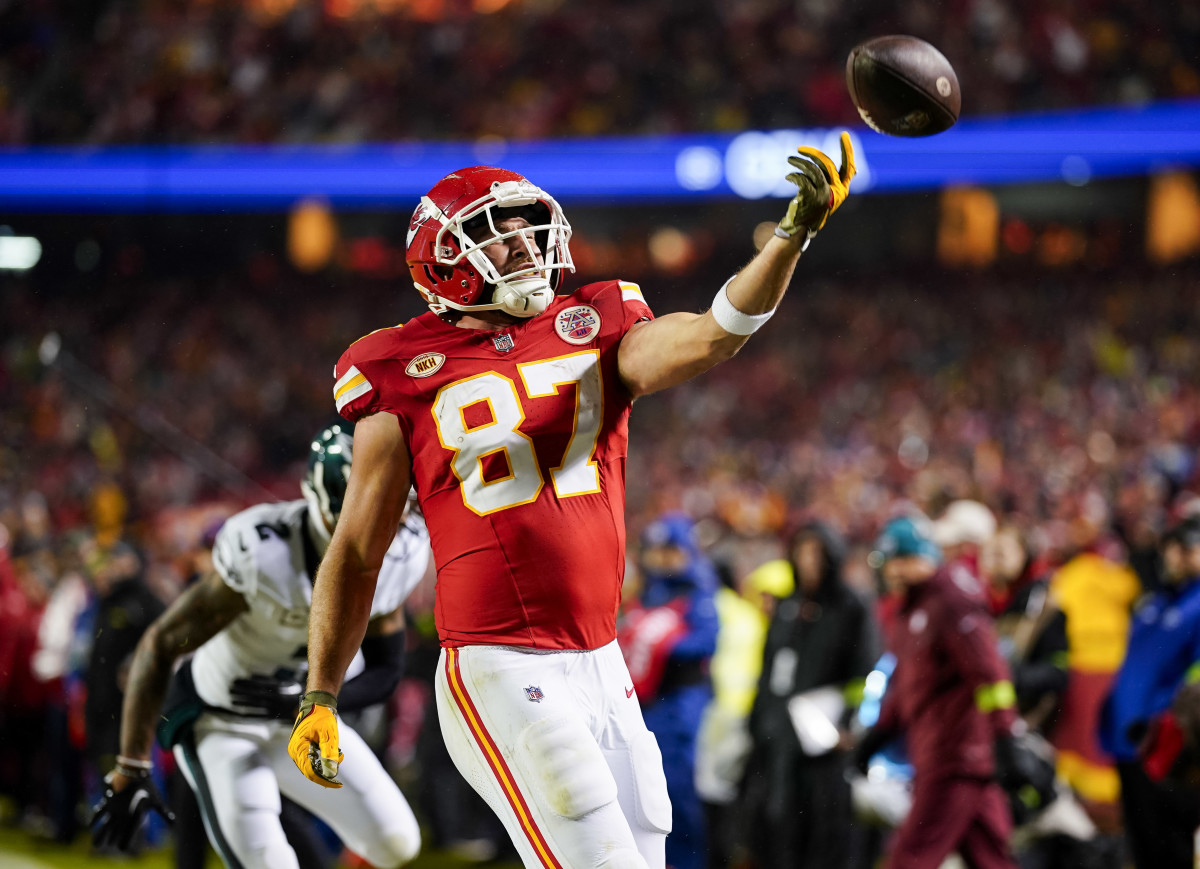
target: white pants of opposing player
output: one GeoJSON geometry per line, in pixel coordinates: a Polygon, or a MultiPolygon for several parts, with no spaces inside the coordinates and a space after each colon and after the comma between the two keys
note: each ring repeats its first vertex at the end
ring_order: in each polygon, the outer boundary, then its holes
{"type": "Polygon", "coordinates": [[[549,869],[664,869],[665,838],[671,827],[671,809],[657,741],[645,725],[624,660],[615,641],[599,649],[582,652],[543,652],[504,646],[470,646],[442,651],[436,681],[436,697],[443,738],[456,767],[503,821],[526,867],[549,869]]]}
{"type": "Polygon", "coordinates": [[[339,774],[343,789],[326,789],[303,777],[286,751],[291,725],[282,721],[257,721],[205,712],[194,724],[194,737],[174,747],[175,756],[198,800],[209,839],[228,869],[298,869],[297,859],[280,823],[281,793],[326,822],[349,849],[381,869],[399,866],[416,856],[421,845],[418,823],[401,792],[365,742],[352,728],[340,722],[338,740],[347,760],[339,774]]]}

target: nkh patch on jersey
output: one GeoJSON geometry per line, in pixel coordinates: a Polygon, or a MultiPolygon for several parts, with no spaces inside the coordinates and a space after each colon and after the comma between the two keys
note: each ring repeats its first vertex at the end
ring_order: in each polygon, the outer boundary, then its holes
{"type": "Polygon", "coordinates": [[[410,377],[427,377],[436,373],[445,362],[446,358],[444,354],[436,352],[427,352],[413,359],[404,370],[410,377]]]}

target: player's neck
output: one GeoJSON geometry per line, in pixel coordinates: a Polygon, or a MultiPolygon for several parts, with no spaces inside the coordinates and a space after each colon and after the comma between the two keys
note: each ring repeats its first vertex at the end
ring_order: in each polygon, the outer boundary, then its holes
{"type": "Polygon", "coordinates": [[[500,311],[480,311],[478,312],[457,312],[457,317],[450,319],[451,324],[460,328],[498,331],[509,327],[521,321],[521,319],[500,311]]]}

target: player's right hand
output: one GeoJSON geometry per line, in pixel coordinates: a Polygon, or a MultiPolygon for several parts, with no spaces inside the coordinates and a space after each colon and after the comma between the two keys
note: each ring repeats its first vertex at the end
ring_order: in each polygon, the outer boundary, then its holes
{"type": "Polygon", "coordinates": [[[798,148],[799,156],[789,157],[788,162],[796,171],[786,177],[797,186],[798,192],[789,204],[787,212],[779,224],[780,231],[790,237],[804,231],[810,237],[823,227],[829,216],[837,210],[848,195],[850,182],[857,173],[852,145],[848,133],[843,131],[840,138],[841,168],[835,167],[832,160],[817,148],[806,146],[798,148]]]}
{"type": "Polygon", "coordinates": [[[306,778],[324,787],[339,788],[344,785],[336,779],[339,765],[344,757],[339,747],[339,740],[336,711],[336,698],[332,693],[321,691],[309,691],[303,695],[299,712],[288,745],[289,754],[298,768],[306,778]]]}
{"type": "Polygon", "coordinates": [[[174,822],[175,816],[165,804],[148,772],[144,777],[131,778],[113,770],[104,779],[105,787],[101,800],[95,807],[91,827],[93,844],[96,848],[104,850],[113,849],[127,854],[133,844],[135,836],[147,814],[152,810],[157,812],[169,822],[174,822]]]}

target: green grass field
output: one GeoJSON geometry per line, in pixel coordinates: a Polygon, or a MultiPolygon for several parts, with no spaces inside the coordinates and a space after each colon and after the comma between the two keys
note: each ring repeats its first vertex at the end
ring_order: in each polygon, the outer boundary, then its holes
{"type": "MultiPolygon", "coordinates": [[[[135,858],[92,855],[87,837],[82,835],[70,847],[41,841],[19,829],[0,826],[0,866],[4,869],[174,869],[174,856],[170,847],[145,853],[135,858]]],[[[445,852],[425,850],[405,869],[464,869],[482,864],[469,862],[445,852]]],[[[223,869],[223,864],[210,848],[206,869],[223,869]]],[[[520,864],[494,862],[486,864],[491,869],[520,869],[520,864]]]]}
{"type": "MultiPolygon", "coordinates": [[[[174,869],[173,852],[168,848],[146,853],[136,858],[125,858],[98,856],[90,853],[90,845],[85,835],[79,837],[73,845],[67,846],[41,841],[21,830],[9,827],[0,829],[0,864],[6,869],[118,869],[174,869]]],[[[210,850],[207,868],[212,869],[222,869],[222,864],[218,857],[210,850]]]]}

